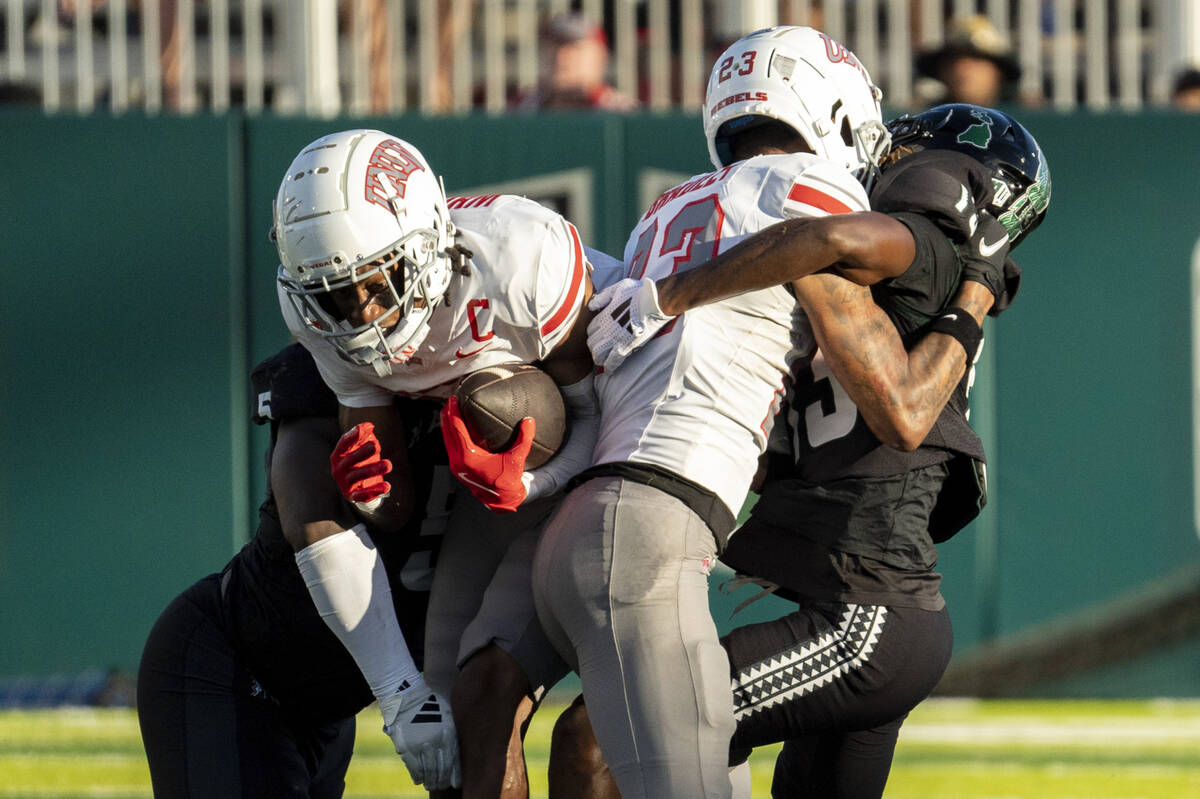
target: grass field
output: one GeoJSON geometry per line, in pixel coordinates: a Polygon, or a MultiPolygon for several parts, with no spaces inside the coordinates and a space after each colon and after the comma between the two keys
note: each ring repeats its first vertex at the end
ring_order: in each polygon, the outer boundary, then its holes
{"type": "MultiPolygon", "coordinates": [[[[930,700],[915,711],[904,727],[886,797],[893,799],[1189,799],[1200,797],[1200,701],[1082,701],[1026,702],[930,700]]],[[[134,713],[123,709],[65,709],[56,711],[0,711],[0,797],[50,799],[150,797],[149,780],[134,713]]],[[[421,797],[378,727],[374,708],[361,716],[359,741],[348,778],[347,797],[421,797]]],[[[550,726],[559,708],[545,706],[532,725],[527,745],[534,797],[544,797],[550,726]]],[[[761,749],[752,758],[756,797],[768,797],[774,749],[761,749]]]]}

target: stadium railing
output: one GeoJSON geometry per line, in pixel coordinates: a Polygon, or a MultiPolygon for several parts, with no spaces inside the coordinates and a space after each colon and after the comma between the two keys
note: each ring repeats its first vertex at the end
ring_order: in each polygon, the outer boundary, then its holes
{"type": "Polygon", "coordinates": [[[231,107],[320,116],[417,111],[430,114],[504,110],[515,93],[536,83],[539,63],[538,22],[550,14],[577,7],[602,22],[612,51],[611,74],[616,87],[655,110],[700,108],[709,65],[725,44],[747,31],[775,23],[814,25],[854,50],[885,91],[885,104],[900,110],[921,106],[925,99],[913,66],[915,54],[938,47],[945,39],[947,16],[984,12],[1010,42],[1023,71],[1018,89],[1023,102],[1065,110],[1078,107],[1134,109],[1168,104],[1172,77],[1198,59],[1200,12],[1191,0],[675,0],[361,0],[4,0],[0,13],[0,82],[9,98],[23,98],[50,111],[132,110],[187,113],[231,107]]]}

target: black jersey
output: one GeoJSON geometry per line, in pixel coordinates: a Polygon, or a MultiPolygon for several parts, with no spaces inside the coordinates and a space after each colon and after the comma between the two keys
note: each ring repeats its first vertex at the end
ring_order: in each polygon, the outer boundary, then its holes
{"type": "MultiPolygon", "coordinates": [[[[985,458],[982,444],[966,419],[968,379],[963,377],[920,447],[910,453],[889,447],[878,440],[818,353],[815,358],[799,360],[794,367],[789,399],[776,422],[768,479],[793,478],[810,485],[826,484],[836,480],[889,477],[948,461],[955,486],[976,487],[975,495],[965,499],[960,490],[939,499],[932,535],[935,541],[945,540],[973,518],[982,506],[982,464],[985,458]]],[[[917,249],[913,265],[902,275],[873,286],[874,299],[892,320],[906,346],[910,346],[926,334],[926,327],[935,316],[947,310],[960,284],[961,267],[955,247],[939,227],[923,215],[902,212],[891,214],[910,229],[917,249]]]]}
{"type": "MultiPolygon", "coordinates": [[[[257,534],[231,560],[222,574],[223,613],[232,642],[264,689],[280,703],[319,721],[343,718],[358,712],[375,699],[352,658],[319,616],[296,565],[292,548],[284,537],[270,488],[260,508],[257,534]]],[[[437,422],[437,405],[413,400],[399,400],[405,413],[413,477],[419,511],[400,536],[376,536],[375,543],[388,571],[395,608],[414,658],[421,665],[424,615],[451,484],[437,422]]],[[[324,416],[336,420],[337,400],[322,381],[308,352],[296,343],[258,365],[252,373],[253,417],[257,424],[270,424],[272,447],[280,421],[324,416]]]]}
{"type": "MultiPolygon", "coordinates": [[[[799,359],[793,367],[793,378],[785,412],[779,416],[774,451],[787,454],[773,463],[773,475],[797,477],[812,484],[845,477],[867,477],[892,475],[949,459],[956,452],[982,459],[983,451],[978,438],[966,422],[966,383],[960,383],[921,447],[913,452],[901,452],[880,443],[844,390],[839,385],[818,350],[814,358],[799,359]],[[787,437],[786,446],[781,446],[780,435],[787,437]]],[[[892,320],[907,347],[924,335],[926,324],[949,307],[960,283],[960,265],[953,244],[934,224],[920,215],[903,213],[893,215],[909,228],[917,245],[914,263],[903,275],[877,284],[872,290],[876,301],[892,320]]]]}
{"type": "MultiPolygon", "coordinates": [[[[748,522],[732,539],[722,559],[735,570],[767,578],[793,593],[817,599],[874,604],[901,604],[937,611],[942,605],[935,544],[950,537],[976,516],[986,500],[982,443],[966,421],[968,377],[959,383],[922,445],[909,453],[881,444],[818,353],[795,364],[789,395],[774,427],[766,484],[748,522]]],[[[924,335],[927,323],[950,306],[961,281],[961,264],[954,243],[928,215],[906,212],[891,213],[912,232],[917,255],[907,272],[872,288],[875,301],[890,317],[907,347],[924,335]]]]}

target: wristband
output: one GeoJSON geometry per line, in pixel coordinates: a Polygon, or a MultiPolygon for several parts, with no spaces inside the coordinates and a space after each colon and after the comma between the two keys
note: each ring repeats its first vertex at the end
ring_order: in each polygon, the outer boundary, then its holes
{"type": "Polygon", "coordinates": [[[382,504],[383,500],[387,497],[390,492],[385,493],[365,502],[360,502],[356,501],[352,503],[360,512],[368,515],[373,514],[379,509],[382,504]]]}
{"type": "Polygon", "coordinates": [[[576,383],[559,387],[565,403],[569,422],[567,439],[553,458],[538,468],[524,472],[522,480],[527,492],[526,501],[555,493],[579,472],[590,465],[599,430],[599,411],[598,402],[593,386],[593,378],[590,374],[576,383]]]}
{"type": "Polygon", "coordinates": [[[953,307],[932,320],[928,325],[927,332],[932,333],[941,333],[955,338],[963,347],[966,353],[968,365],[973,364],[979,356],[983,341],[983,332],[981,327],[970,313],[962,308],[953,307]]]}

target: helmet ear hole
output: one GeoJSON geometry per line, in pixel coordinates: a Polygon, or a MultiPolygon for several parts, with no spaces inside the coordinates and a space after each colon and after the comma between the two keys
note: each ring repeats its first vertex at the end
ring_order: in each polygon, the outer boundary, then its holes
{"type": "Polygon", "coordinates": [[[843,141],[848,148],[852,148],[855,146],[853,132],[850,123],[849,117],[845,116],[842,120],[840,134],[843,141]]]}

